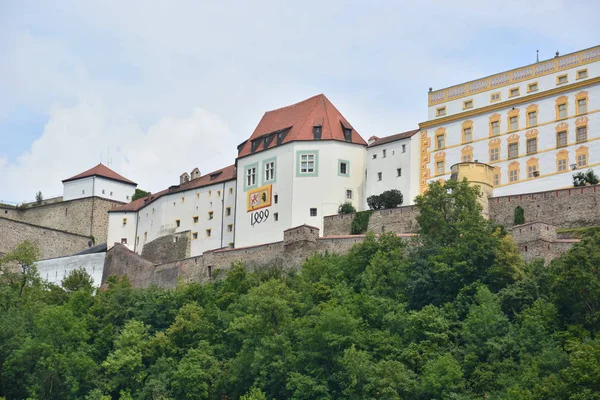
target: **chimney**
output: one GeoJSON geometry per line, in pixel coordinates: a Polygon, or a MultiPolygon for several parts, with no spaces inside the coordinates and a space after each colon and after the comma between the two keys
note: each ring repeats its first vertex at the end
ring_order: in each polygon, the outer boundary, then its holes
{"type": "Polygon", "coordinates": [[[380,139],[376,136],[371,136],[368,140],[368,145],[371,145],[376,141],[380,139]]]}
{"type": "Polygon", "coordinates": [[[189,182],[190,178],[189,174],[186,172],[184,172],[184,173],[180,175],[180,185],[185,184],[183,183],[189,182]]]}
{"type": "Polygon", "coordinates": [[[201,175],[200,171],[196,166],[191,172],[191,180],[193,180],[199,178],[201,175]]]}

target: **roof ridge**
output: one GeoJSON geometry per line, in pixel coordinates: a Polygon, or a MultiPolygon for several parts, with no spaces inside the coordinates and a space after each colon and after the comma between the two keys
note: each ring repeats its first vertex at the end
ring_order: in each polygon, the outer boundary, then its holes
{"type": "Polygon", "coordinates": [[[293,107],[298,105],[302,103],[306,103],[315,98],[322,96],[326,96],[322,93],[321,93],[295,103],[282,107],[271,110],[266,111],[265,114],[270,113],[275,111],[279,111],[284,109],[293,107]]]}
{"type": "MultiPolygon", "coordinates": [[[[296,134],[296,138],[298,135],[302,130],[302,129],[306,124],[309,118],[312,114],[314,110],[315,110],[319,103],[318,99],[310,110],[306,115],[303,122],[301,124],[297,130],[296,134]]],[[[325,96],[321,94],[316,96],[311,97],[311,99],[314,98],[316,98],[320,96],[325,96]]]]}

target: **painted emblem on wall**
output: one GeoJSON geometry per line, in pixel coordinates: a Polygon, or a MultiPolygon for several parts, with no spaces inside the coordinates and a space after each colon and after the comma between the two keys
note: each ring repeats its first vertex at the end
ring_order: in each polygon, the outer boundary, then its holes
{"type": "Polygon", "coordinates": [[[272,196],[272,185],[269,184],[252,190],[248,191],[247,196],[247,212],[251,212],[259,209],[271,206],[272,196]]]}

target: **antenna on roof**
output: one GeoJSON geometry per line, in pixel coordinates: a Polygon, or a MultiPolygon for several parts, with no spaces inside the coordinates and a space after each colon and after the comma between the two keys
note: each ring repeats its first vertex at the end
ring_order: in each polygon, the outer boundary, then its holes
{"type": "Polygon", "coordinates": [[[539,50],[536,50],[536,62],[539,62],[539,50]]]}

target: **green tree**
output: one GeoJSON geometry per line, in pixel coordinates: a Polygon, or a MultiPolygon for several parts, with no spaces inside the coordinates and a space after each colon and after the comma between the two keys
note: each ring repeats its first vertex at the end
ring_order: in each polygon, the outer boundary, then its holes
{"type": "Polygon", "coordinates": [[[38,191],[35,196],[35,199],[37,204],[41,204],[43,202],[44,198],[44,197],[41,191],[38,191]]]}
{"type": "Polygon", "coordinates": [[[151,194],[150,193],[143,190],[136,188],[135,191],[134,195],[132,197],[132,201],[143,198],[151,194]]]}
{"type": "Polygon", "coordinates": [[[338,214],[349,214],[354,213],[356,212],[356,208],[353,206],[351,202],[345,202],[338,207],[338,214]]]}
{"type": "Polygon", "coordinates": [[[65,276],[61,282],[61,286],[69,293],[72,293],[80,290],[88,292],[93,292],[94,288],[93,283],[93,279],[87,272],[84,268],[80,268],[71,271],[65,276]]]}
{"type": "Polygon", "coordinates": [[[600,178],[596,175],[592,169],[590,169],[585,172],[581,171],[574,173],[572,177],[573,179],[573,185],[576,187],[590,185],[595,185],[600,182],[600,178]]]}

